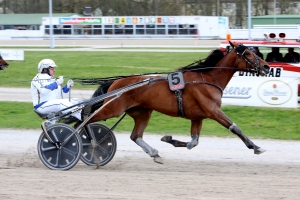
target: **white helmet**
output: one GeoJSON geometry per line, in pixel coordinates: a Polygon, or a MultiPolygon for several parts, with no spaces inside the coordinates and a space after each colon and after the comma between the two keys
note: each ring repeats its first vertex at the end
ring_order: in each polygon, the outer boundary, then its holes
{"type": "Polygon", "coordinates": [[[44,59],[40,61],[38,65],[38,72],[40,72],[40,74],[43,70],[45,68],[54,67],[52,68],[58,67],[53,60],[49,59],[44,59]]]}

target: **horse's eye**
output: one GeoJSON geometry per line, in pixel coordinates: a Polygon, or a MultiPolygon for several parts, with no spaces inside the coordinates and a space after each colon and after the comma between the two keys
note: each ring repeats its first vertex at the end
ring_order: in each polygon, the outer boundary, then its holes
{"type": "Polygon", "coordinates": [[[246,51],[245,54],[246,56],[250,55],[250,53],[246,51]]]}

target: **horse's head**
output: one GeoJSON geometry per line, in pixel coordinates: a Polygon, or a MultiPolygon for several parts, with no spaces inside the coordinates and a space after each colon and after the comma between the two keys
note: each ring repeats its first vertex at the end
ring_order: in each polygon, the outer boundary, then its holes
{"type": "Polygon", "coordinates": [[[239,56],[237,66],[238,68],[243,69],[241,68],[247,69],[250,71],[257,73],[258,75],[265,76],[269,73],[270,67],[265,61],[258,56],[252,51],[247,47],[241,44],[237,44],[233,42],[229,41],[229,42],[232,47],[234,52],[239,56]],[[244,60],[244,65],[243,63],[244,60]]]}
{"type": "Polygon", "coordinates": [[[0,70],[3,70],[9,66],[9,64],[3,59],[1,55],[0,56],[0,70]]]}

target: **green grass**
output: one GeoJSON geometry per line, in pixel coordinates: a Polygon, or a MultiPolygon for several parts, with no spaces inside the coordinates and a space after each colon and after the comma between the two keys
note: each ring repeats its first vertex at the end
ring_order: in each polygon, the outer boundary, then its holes
{"type": "MultiPolygon", "coordinates": [[[[41,59],[50,58],[54,60],[58,66],[56,76],[63,75],[69,78],[97,78],[113,76],[157,72],[168,72],[173,71],[179,67],[189,64],[201,58],[205,58],[209,53],[162,53],[130,52],[96,52],[82,51],[78,52],[38,51],[25,51],[25,61],[9,61],[10,67],[0,72],[0,87],[30,87],[30,80],[37,74],[37,64],[41,59]]],[[[263,108],[251,107],[225,106],[221,108],[243,131],[247,136],[264,138],[300,140],[300,109],[294,109],[263,108]]],[[[39,129],[42,120],[33,112],[32,103],[6,102],[0,102],[0,128],[14,128],[39,129]]],[[[147,128],[146,132],[158,133],[189,134],[190,128],[190,122],[184,119],[171,117],[154,112],[147,128]]],[[[214,121],[207,119],[204,121],[201,134],[226,137],[234,135],[214,121]]],[[[130,117],[126,117],[115,130],[118,131],[131,131],[133,127],[133,121],[130,117]]],[[[97,86],[83,86],[76,82],[74,88],[79,89],[95,89],[97,86]]],[[[110,119],[103,123],[111,126],[115,123],[117,119],[110,119]]]]}
{"type": "MultiPolygon", "coordinates": [[[[225,106],[221,108],[241,129],[248,136],[259,138],[266,138],[290,140],[300,140],[300,125],[297,120],[300,119],[300,109],[281,109],[267,108],[249,107],[229,106],[225,106]]],[[[0,102],[0,114],[1,118],[0,123],[0,128],[14,128],[39,129],[42,120],[33,112],[32,103],[10,102],[0,102]]],[[[154,111],[148,126],[145,131],[152,133],[165,134],[169,133],[174,134],[184,134],[189,135],[190,127],[190,121],[185,119],[167,116],[154,111]]],[[[206,118],[203,123],[203,127],[201,133],[202,135],[226,137],[235,137],[233,134],[216,122],[206,118]]],[[[133,120],[128,116],[126,116],[123,121],[119,124],[115,130],[117,132],[122,131],[131,132],[133,128],[133,120]]],[[[100,123],[103,123],[111,127],[119,118],[114,118],[100,123]]]]}

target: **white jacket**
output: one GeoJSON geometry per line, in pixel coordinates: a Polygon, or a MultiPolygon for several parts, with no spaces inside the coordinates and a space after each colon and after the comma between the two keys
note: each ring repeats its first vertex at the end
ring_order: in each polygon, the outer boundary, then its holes
{"type": "Polygon", "coordinates": [[[39,104],[55,99],[63,99],[63,93],[68,93],[69,89],[65,86],[63,88],[59,85],[57,84],[55,79],[49,75],[44,73],[43,74],[39,73],[32,79],[31,84],[31,93],[33,104],[35,108],[39,107],[39,104]]]}

